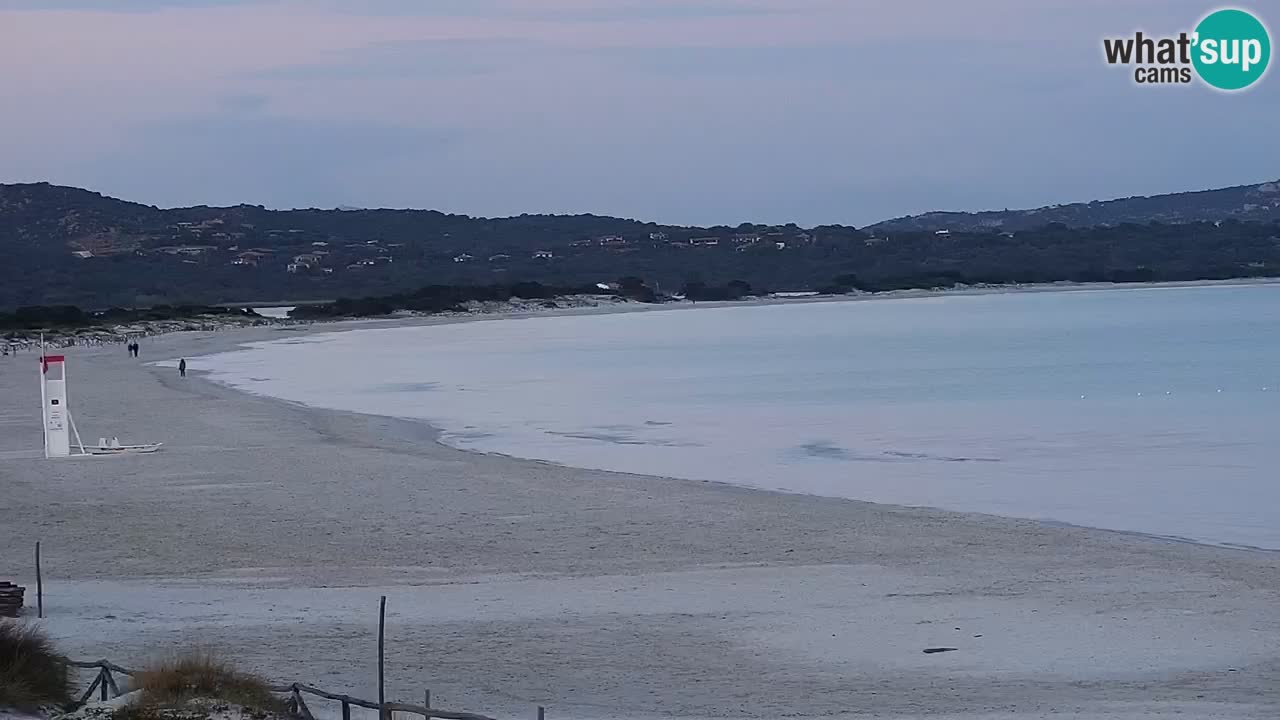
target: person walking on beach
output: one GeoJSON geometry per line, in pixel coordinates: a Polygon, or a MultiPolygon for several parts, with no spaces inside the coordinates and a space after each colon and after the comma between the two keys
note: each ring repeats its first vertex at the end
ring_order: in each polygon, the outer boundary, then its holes
{"type": "Polygon", "coordinates": [[[187,366],[185,358],[180,359],[178,366],[180,377],[185,378],[187,366]]]}

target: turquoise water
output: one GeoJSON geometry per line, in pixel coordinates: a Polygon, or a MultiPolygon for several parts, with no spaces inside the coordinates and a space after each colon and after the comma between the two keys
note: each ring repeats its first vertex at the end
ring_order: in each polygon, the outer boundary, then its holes
{"type": "Polygon", "coordinates": [[[595,468],[729,482],[770,489],[1044,519],[1209,542],[1280,549],[1280,285],[1024,293],[701,309],[493,321],[318,335],[203,359],[197,365],[236,387],[314,405],[429,420],[455,446],[595,468]]]}

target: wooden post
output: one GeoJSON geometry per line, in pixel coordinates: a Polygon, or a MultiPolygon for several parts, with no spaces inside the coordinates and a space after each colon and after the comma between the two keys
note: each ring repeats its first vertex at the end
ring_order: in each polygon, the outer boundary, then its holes
{"type": "Polygon", "coordinates": [[[78,704],[82,704],[87,703],[97,689],[102,680],[101,672],[95,676],[95,679],[88,689],[84,693],[81,697],[78,704]]]}
{"type": "Polygon", "coordinates": [[[545,706],[538,706],[537,711],[537,720],[545,720],[545,706]]]}
{"type": "Polygon", "coordinates": [[[109,671],[105,667],[100,669],[99,679],[100,683],[100,699],[103,703],[109,699],[109,695],[108,679],[110,676],[109,671]]]}
{"type": "Polygon", "coordinates": [[[111,697],[119,697],[121,693],[117,684],[109,668],[104,668],[103,671],[105,680],[105,684],[109,686],[111,693],[111,697]]]}
{"type": "MultiPolygon", "coordinates": [[[[431,701],[431,692],[428,688],[424,692],[424,707],[430,709],[432,708],[431,701]]],[[[432,715],[428,714],[424,716],[425,720],[431,720],[432,715]]]]}
{"type": "Polygon", "coordinates": [[[380,720],[388,720],[385,704],[385,618],[386,596],[381,596],[380,603],[378,641],[378,696],[380,720]]]}
{"type": "Polygon", "coordinates": [[[299,716],[305,720],[315,720],[304,699],[300,690],[296,684],[294,686],[294,695],[296,706],[296,711],[299,716]]]}
{"type": "Polygon", "coordinates": [[[35,551],[36,576],[37,588],[37,602],[38,618],[43,618],[42,585],[41,558],[41,543],[37,540],[35,551]]]}
{"type": "Polygon", "coordinates": [[[341,705],[342,711],[342,720],[351,720],[351,708],[350,704],[347,700],[343,700],[341,705]]]}

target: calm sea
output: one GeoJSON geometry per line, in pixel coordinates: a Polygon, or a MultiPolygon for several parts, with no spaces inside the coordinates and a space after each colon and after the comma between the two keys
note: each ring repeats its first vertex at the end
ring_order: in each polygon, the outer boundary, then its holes
{"type": "Polygon", "coordinates": [[[728,482],[761,488],[1051,520],[1209,542],[1280,550],[1280,286],[1221,286],[983,295],[703,309],[491,321],[334,333],[260,345],[194,363],[234,387],[317,406],[429,420],[454,446],[587,467],[728,482]]]}

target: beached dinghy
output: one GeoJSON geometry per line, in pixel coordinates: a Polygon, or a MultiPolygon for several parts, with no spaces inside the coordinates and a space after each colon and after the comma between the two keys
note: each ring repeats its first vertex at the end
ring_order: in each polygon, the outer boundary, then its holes
{"type": "Polygon", "coordinates": [[[82,449],[90,455],[110,455],[148,453],[154,453],[161,447],[162,443],[154,443],[135,445],[122,445],[118,439],[113,437],[109,442],[106,438],[100,438],[98,446],[89,446],[82,449]]]}

